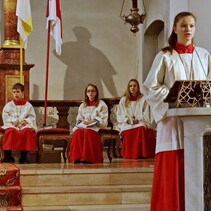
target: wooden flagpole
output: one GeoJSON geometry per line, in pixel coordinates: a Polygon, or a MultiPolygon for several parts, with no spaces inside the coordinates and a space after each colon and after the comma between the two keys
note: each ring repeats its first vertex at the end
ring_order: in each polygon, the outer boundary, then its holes
{"type": "Polygon", "coordinates": [[[47,106],[48,90],[48,80],[49,64],[49,58],[50,42],[50,19],[48,22],[47,40],[47,45],[46,60],[46,75],[45,90],[44,108],[44,119],[43,126],[46,126],[47,112],[47,106]]]}

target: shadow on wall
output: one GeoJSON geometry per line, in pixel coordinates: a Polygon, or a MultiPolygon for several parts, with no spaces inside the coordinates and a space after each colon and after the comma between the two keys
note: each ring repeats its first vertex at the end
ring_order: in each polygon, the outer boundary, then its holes
{"type": "Polygon", "coordinates": [[[62,55],[58,56],[54,51],[54,55],[62,61],[67,66],[64,83],[64,100],[77,99],[84,99],[84,92],[85,88],[88,83],[94,83],[98,86],[101,99],[102,98],[107,96],[104,96],[103,88],[102,84],[104,84],[113,97],[117,97],[117,93],[115,85],[113,79],[113,77],[116,73],[115,69],[114,69],[106,56],[98,49],[94,47],[90,44],[91,34],[87,29],[83,27],[78,26],[72,29],[76,37],[77,41],[73,42],[69,42],[63,43],[62,48],[62,55]]]}

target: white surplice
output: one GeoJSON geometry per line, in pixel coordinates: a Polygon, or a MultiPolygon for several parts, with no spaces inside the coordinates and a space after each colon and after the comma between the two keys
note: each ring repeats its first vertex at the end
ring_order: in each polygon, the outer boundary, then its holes
{"type": "MultiPolygon", "coordinates": [[[[100,100],[98,106],[85,106],[85,103],[83,103],[79,106],[77,118],[76,116],[76,122],[81,122],[89,120],[97,120],[98,122],[98,124],[93,125],[95,126],[89,127],[89,128],[96,131],[96,132],[99,131],[100,128],[106,128],[108,123],[108,108],[104,101],[100,100]]],[[[76,125],[73,129],[74,132],[78,127],[76,125]]]]}
{"type": "Polygon", "coordinates": [[[155,58],[149,73],[143,85],[143,91],[147,101],[150,104],[153,115],[157,123],[157,134],[156,153],[164,151],[175,150],[184,148],[183,132],[183,128],[182,121],[175,117],[170,118],[166,118],[166,113],[169,107],[168,103],[164,103],[163,101],[169,93],[169,90],[173,85],[176,80],[202,80],[211,79],[211,59],[210,55],[207,50],[199,47],[195,47],[194,51],[192,55],[181,54],[183,61],[181,59],[178,53],[174,50],[172,54],[169,52],[159,52],[155,58]],[[190,74],[187,74],[187,67],[191,67],[192,74],[192,78],[188,78],[190,74]],[[191,56],[191,59],[187,58],[191,56]]]}
{"type": "Polygon", "coordinates": [[[36,119],[36,115],[33,107],[29,102],[25,102],[27,103],[23,105],[14,105],[16,104],[12,101],[10,101],[4,106],[2,114],[2,117],[4,125],[1,127],[4,129],[11,128],[15,128],[18,130],[20,130],[24,128],[31,128],[35,130],[36,132],[37,128],[36,119]],[[20,121],[22,120],[26,120],[27,124],[23,127],[23,126],[16,127],[10,122],[14,122],[18,120],[20,121]]]}
{"type": "Polygon", "coordinates": [[[118,125],[120,132],[124,131],[125,130],[136,128],[142,126],[150,126],[153,120],[150,110],[150,108],[146,101],[144,97],[142,97],[136,101],[129,101],[128,106],[129,107],[125,107],[125,100],[126,100],[125,96],[121,98],[119,104],[117,111],[117,117],[118,125]],[[131,124],[132,121],[133,123],[134,118],[140,121],[139,122],[138,124],[131,124]],[[130,123],[129,125],[127,122],[128,120],[130,123]]]}

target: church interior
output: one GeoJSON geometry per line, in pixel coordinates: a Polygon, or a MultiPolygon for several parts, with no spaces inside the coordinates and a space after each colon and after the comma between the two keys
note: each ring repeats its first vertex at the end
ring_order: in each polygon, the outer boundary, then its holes
{"type": "MultiPolygon", "coordinates": [[[[174,16],[181,11],[191,11],[197,16],[197,27],[194,42],[198,45],[205,48],[211,53],[210,33],[211,29],[211,18],[210,14],[211,2],[207,0],[198,1],[178,0],[73,0],[60,0],[62,20],[62,35],[61,56],[56,53],[55,40],[51,37],[47,46],[48,40],[46,25],[46,1],[40,0],[30,0],[33,29],[27,40],[27,48],[21,51],[19,35],[17,31],[16,0],[2,0],[0,4],[1,43],[0,56],[0,112],[1,116],[4,105],[12,98],[11,91],[13,84],[19,82],[23,76],[25,89],[24,96],[33,106],[35,110],[38,129],[38,151],[34,153],[29,153],[26,164],[15,163],[15,167],[7,166],[1,163],[0,171],[9,172],[9,179],[15,178],[17,189],[11,187],[10,192],[15,192],[16,197],[12,196],[16,204],[5,210],[21,210],[86,211],[149,211],[151,194],[154,162],[154,158],[144,159],[124,159],[120,157],[121,141],[118,134],[110,132],[115,129],[115,109],[124,93],[129,80],[133,78],[137,79],[141,85],[146,78],[153,60],[162,47],[166,46],[168,37],[170,33],[174,16]],[[84,87],[89,83],[93,83],[98,86],[101,99],[105,101],[109,109],[109,132],[101,136],[103,148],[103,163],[75,165],[68,160],[69,141],[76,122],[78,108],[84,97],[84,87]],[[137,14],[142,17],[134,26],[127,17],[137,14]],[[48,127],[52,130],[50,134],[41,131],[48,127]],[[136,13],[132,14],[135,2],[137,7],[136,13]],[[22,75],[20,62],[22,64],[22,75]],[[47,47],[50,49],[48,54],[47,47]]],[[[0,131],[0,145],[4,135],[4,131],[0,131]]],[[[3,201],[0,189],[0,201],[2,206],[3,201]]],[[[4,125],[1,118],[0,126],[4,125]]],[[[155,122],[152,127],[156,130],[155,122]]]]}

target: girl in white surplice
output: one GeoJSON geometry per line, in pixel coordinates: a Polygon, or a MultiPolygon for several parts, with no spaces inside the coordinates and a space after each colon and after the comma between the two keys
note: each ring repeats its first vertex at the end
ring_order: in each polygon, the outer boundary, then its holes
{"type": "Polygon", "coordinates": [[[164,103],[163,101],[169,93],[169,90],[173,85],[176,80],[203,80],[210,79],[211,67],[211,61],[210,54],[204,49],[193,45],[193,39],[195,32],[195,26],[196,18],[191,12],[181,12],[176,16],[174,20],[172,32],[168,40],[169,46],[163,48],[161,52],[159,52],[154,61],[143,87],[146,98],[151,107],[155,119],[157,123],[157,137],[155,161],[153,185],[151,203],[151,211],[185,211],[184,194],[184,154],[183,125],[180,119],[176,117],[166,117],[166,113],[168,109],[168,103],[164,103]]]}
{"type": "Polygon", "coordinates": [[[78,110],[78,114],[76,118],[77,123],[73,130],[74,131],[71,139],[70,150],[70,162],[74,162],[75,164],[80,163],[99,163],[103,162],[102,151],[102,146],[100,138],[99,130],[107,127],[108,121],[108,108],[104,101],[99,99],[99,92],[97,86],[91,83],[86,86],[85,91],[85,97],[84,102],[80,105],[78,110]]]}
{"type": "Polygon", "coordinates": [[[155,137],[154,130],[148,127],[151,125],[152,119],[150,108],[145,99],[141,93],[139,83],[136,79],[131,79],[128,84],[126,92],[124,96],[120,100],[118,109],[117,113],[117,117],[118,125],[123,141],[121,152],[121,157],[129,159],[146,158],[150,158],[154,157],[155,153],[155,137]]]}

